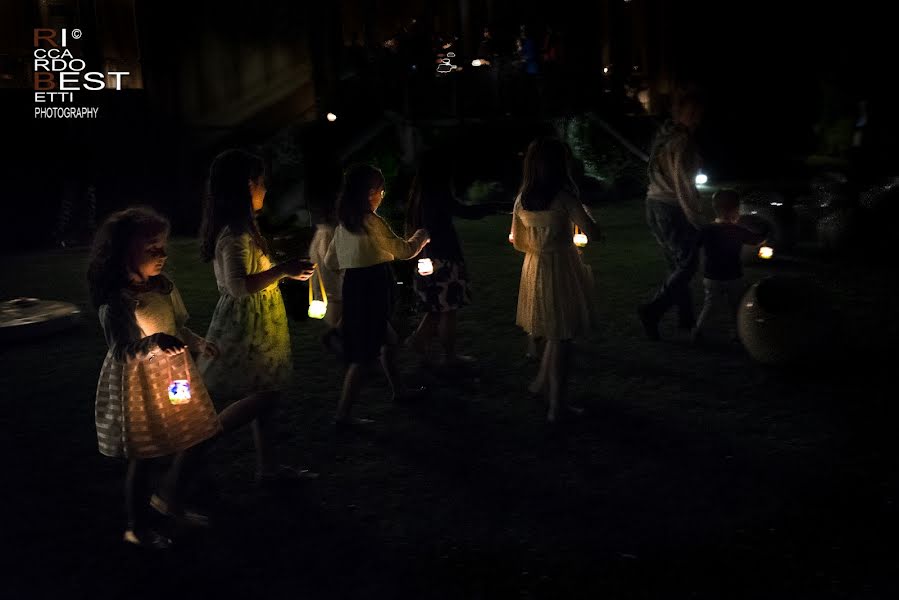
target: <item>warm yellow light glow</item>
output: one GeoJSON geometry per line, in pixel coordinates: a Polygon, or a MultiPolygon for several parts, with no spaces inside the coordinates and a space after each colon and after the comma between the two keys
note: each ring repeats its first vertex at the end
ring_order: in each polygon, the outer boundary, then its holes
{"type": "Polygon", "coordinates": [[[763,246],[759,248],[758,257],[762,259],[771,259],[774,254],[774,249],[768,246],[763,246]]]}
{"type": "Polygon", "coordinates": [[[333,113],[328,112],[326,117],[329,122],[333,122],[337,120],[337,116],[333,113]]]}
{"type": "Polygon", "coordinates": [[[587,245],[588,239],[586,235],[580,230],[578,226],[575,226],[574,231],[573,242],[575,246],[579,247],[583,247],[587,245]]]}
{"type": "Polygon", "coordinates": [[[418,260],[418,273],[423,276],[427,276],[433,274],[433,266],[432,262],[430,258],[423,258],[418,260]]]}
{"type": "Polygon", "coordinates": [[[490,64],[488,60],[482,59],[473,59],[471,65],[474,67],[486,66],[490,64]]]}
{"type": "Polygon", "coordinates": [[[308,315],[309,317],[315,319],[321,319],[325,316],[327,309],[327,302],[320,300],[314,300],[309,304],[308,315]]]}
{"type": "Polygon", "coordinates": [[[309,307],[307,313],[310,318],[317,319],[322,319],[326,315],[327,309],[327,295],[322,276],[318,270],[318,266],[316,263],[312,279],[309,280],[309,307]],[[313,284],[313,280],[317,274],[321,296],[320,300],[314,299],[313,284]]]}

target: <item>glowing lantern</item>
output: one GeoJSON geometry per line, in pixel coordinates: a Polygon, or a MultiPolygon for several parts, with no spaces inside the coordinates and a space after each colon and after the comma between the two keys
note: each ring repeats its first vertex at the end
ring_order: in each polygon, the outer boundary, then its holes
{"type": "Polygon", "coordinates": [[[433,274],[433,264],[430,258],[423,258],[418,260],[418,273],[423,276],[427,276],[433,274]]]}
{"type": "Polygon", "coordinates": [[[774,254],[774,250],[769,246],[761,246],[758,251],[758,257],[762,259],[771,259],[774,254]]]}
{"type": "Polygon", "coordinates": [[[703,173],[701,171],[695,176],[695,181],[697,185],[703,185],[707,184],[708,180],[708,176],[703,173]]]}
{"type": "Polygon", "coordinates": [[[327,297],[322,277],[317,268],[313,273],[313,279],[318,274],[319,285],[321,293],[321,300],[314,299],[312,280],[310,281],[309,288],[309,306],[307,314],[310,318],[317,319],[322,319],[325,317],[327,310],[327,297]]]}
{"type": "Polygon", "coordinates": [[[573,238],[573,243],[578,247],[584,247],[588,244],[588,239],[586,235],[578,228],[580,227],[575,226],[575,230],[573,238]]]}
{"type": "Polygon", "coordinates": [[[181,379],[171,380],[168,390],[169,399],[173,405],[189,403],[191,399],[190,384],[189,380],[181,379]]]}
{"type": "Polygon", "coordinates": [[[329,122],[334,122],[338,119],[337,118],[336,114],[330,112],[328,113],[327,113],[326,117],[329,122]]]}

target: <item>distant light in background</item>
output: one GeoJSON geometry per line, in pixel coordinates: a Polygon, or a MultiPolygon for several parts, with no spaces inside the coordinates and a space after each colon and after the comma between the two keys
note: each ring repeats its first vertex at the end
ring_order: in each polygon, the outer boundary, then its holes
{"type": "Polygon", "coordinates": [[[333,113],[329,112],[326,117],[329,122],[334,122],[337,120],[337,116],[333,113]]]}
{"type": "Polygon", "coordinates": [[[758,257],[762,259],[771,259],[774,254],[773,248],[766,246],[760,246],[758,253],[758,257]]]}
{"type": "Polygon", "coordinates": [[[477,67],[489,65],[489,61],[481,59],[474,59],[471,64],[473,67],[477,67]]]}
{"type": "Polygon", "coordinates": [[[695,181],[696,185],[703,185],[707,184],[708,180],[708,176],[700,171],[697,175],[696,174],[695,181]]]}
{"type": "Polygon", "coordinates": [[[607,66],[603,68],[603,72],[604,74],[608,74],[610,70],[608,66],[607,66]]]}

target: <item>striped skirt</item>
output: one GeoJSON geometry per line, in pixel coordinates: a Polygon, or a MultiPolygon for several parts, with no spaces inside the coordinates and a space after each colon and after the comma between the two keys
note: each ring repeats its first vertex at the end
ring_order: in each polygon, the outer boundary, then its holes
{"type": "Polygon", "coordinates": [[[171,357],[157,351],[152,360],[142,357],[122,362],[116,360],[108,353],[102,367],[96,394],[95,414],[99,451],[105,456],[144,459],[170,455],[187,449],[213,436],[222,429],[200,374],[190,355],[186,353],[171,357]],[[169,389],[174,380],[188,381],[189,401],[174,404],[169,395],[169,389]]]}

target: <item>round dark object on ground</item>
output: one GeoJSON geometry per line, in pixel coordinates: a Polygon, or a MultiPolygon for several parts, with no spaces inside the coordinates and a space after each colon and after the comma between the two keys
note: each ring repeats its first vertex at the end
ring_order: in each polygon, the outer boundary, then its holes
{"type": "Polygon", "coordinates": [[[794,363],[821,349],[824,341],[823,332],[827,326],[826,319],[828,302],[825,291],[805,279],[773,276],[764,279],[751,286],[742,299],[738,312],[737,324],[740,341],[752,358],[761,363],[771,365],[782,365],[794,363]]]}
{"type": "Polygon", "coordinates": [[[18,298],[13,300],[0,303],[0,342],[9,342],[20,341],[48,335],[70,328],[77,323],[81,313],[80,309],[73,304],[64,302],[41,300],[34,298],[18,298]]]}

